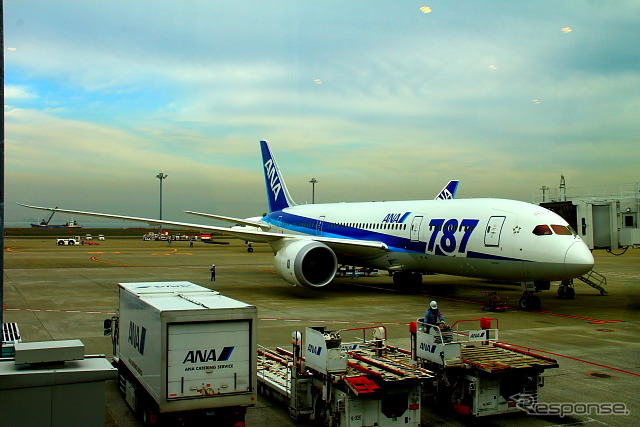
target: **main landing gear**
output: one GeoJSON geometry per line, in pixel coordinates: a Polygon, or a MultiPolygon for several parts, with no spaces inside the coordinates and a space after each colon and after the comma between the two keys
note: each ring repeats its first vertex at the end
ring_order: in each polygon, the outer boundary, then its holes
{"type": "Polygon", "coordinates": [[[398,271],[393,273],[393,282],[396,287],[403,287],[410,288],[419,287],[422,283],[422,276],[419,272],[403,271],[398,271]]]}

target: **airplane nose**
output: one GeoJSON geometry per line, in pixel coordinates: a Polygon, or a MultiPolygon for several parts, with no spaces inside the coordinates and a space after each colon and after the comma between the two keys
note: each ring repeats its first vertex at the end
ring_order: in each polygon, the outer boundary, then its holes
{"type": "Polygon", "coordinates": [[[573,278],[578,277],[591,271],[594,265],[594,259],[592,253],[583,241],[576,241],[568,249],[565,255],[565,269],[568,275],[573,278]]]}

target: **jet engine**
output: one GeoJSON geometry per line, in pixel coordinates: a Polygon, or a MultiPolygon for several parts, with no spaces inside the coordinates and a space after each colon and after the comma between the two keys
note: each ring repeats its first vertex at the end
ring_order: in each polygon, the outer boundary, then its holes
{"type": "Polygon", "coordinates": [[[276,271],[288,282],[294,285],[301,285],[310,288],[320,288],[329,284],[335,276],[338,267],[337,258],[333,250],[326,245],[322,243],[315,241],[303,239],[295,239],[287,242],[278,250],[275,256],[275,263],[276,271]]]}

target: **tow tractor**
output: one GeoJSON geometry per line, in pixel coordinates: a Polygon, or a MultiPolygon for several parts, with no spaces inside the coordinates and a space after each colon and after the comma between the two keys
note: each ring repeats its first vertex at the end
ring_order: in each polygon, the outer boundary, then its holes
{"type": "Polygon", "coordinates": [[[537,403],[539,388],[545,384],[541,375],[546,369],[559,367],[556,360],[498,342],[498,319],[485,317],[481,319],[459,320],[449,327],[441,323],[436,325],[423,323],[421,318],[410,324],[412,358],[419,366],[437,373],[437,383],[435,400],[451,406],[458,413],[479,417],[519,411],[523,409],[521,403],[528,405],[537,403]],[[479,329],[473,328],[472,322],[480,322],[479,329]]]}
{"type": "Polygon", "coordinates": [[[293,351],[278,348],[271,350],[263,347],[258,350],[258,392],[286,403],[293,418],[311,420],[326,426],[361,426],[365,425],[388,426],[420,426],[421,387],[434,382],[434,374],[412,362],[409,351],[385,345],[386,331],[385,327],[372,327],[327,331],[322,327],[306,328],[304,346],[301,333],[296,331],[292,335],[293,351]],[[348,342],[342,338],[353,333],[363,335],[348,342]]]}

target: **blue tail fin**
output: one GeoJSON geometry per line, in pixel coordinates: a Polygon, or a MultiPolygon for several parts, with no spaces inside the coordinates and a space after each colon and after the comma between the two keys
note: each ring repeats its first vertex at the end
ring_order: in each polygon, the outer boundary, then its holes
{"type": "Polygon", "coordinates": [[[459,180],[452,180],[447,183],[447,184],[440,192],[435,198],[435,200],[442,199],[440,200],[449,199],[454,199],[459,184],[459,180]]]}
{"type": "Polygon", "coordinates": [[[284,182],[281,176],[279,169],[266,141],[260,141],[266,189],[269,207],[269,212],[279,211],[285,208],[296,205],[291,198],[284,182]]]}

